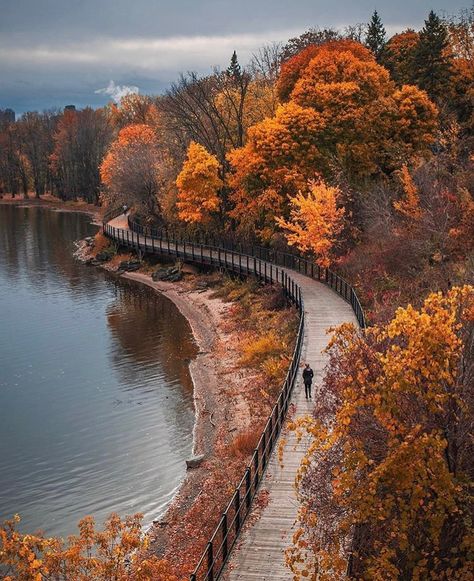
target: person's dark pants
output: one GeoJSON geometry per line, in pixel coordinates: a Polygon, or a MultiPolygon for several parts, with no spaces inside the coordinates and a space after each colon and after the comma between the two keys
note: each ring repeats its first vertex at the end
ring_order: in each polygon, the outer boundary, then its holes
{"type": "Polygon", "coordinates": [[[306,383],[305,381],[305,395],[307,399],[312,397],[311,393],[311,389],[312,385],[311,383],[306,383]]]}

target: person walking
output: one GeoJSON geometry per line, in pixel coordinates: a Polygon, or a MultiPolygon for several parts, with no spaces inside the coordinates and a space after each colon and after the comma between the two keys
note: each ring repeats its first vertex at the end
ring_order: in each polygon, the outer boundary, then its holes
{"type": "Polygon", "coordinates": [[[309,364],[310,363],[306,363],[303,372],[303,378],[305,389],[305,393],[306,399],[310,398],[311,400],[312,396],[311,393],[312,381],[314,374],[314,373],[309,364]]]}

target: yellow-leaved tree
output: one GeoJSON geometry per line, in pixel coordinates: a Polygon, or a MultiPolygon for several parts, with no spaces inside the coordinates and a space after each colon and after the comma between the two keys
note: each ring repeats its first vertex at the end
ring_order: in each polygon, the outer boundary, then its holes
{"type": "Polygon", "coordinates": [[[181,581],[171,569],[169,563],[153,555],[146,555],[148,548],[148,539],[143,533],[141,522],[142,515],[138,514],[121,519],[117,514],[111,514],[102,531],[96,530],[93,518],[89,516],[82,519],[79,523],[79,534],[70,536],[66,542],[60,538],[48,538],[38,534],[24,534],[18,531],[17,526],[20,521],[18,516],[0,525],[0,572],[4,581],[90,581],[95,580],[114,581],[181,581]]]}
{"type": "Polygon", "coordinates": [[[191,142],[188,149],[187,156],[182,169],[176,180],[178,191],[178,215],[181,220],[190,223],[204,223],[209,221],[211,214],[220,208],[219,190],[223,187],[223,182],[219,175],[219,163],[216,157],[208,152],[203,146],[195,142],[191,142]]]}
{"type": "Polygon", "coordinates": [[[341,192],[337,187],[328,186],[324,180],[312,182],[307,195],[301,192],[289,199],[291,204],[290,217],[288,221],[277,217],[277,224],[286,231],[286,237],[289,245],[294,246],[304,252],[311,252],[315,254],[317,264],[322,267],[329,267],[331,260],[331,253],[338,236],[343,228],[343,219],[345,211],[343,207],[337,207],[341,192]]]}
{"type": "Polygon", "coordinates": [[[472,430],[474,416],[472,387],[474,379],[474,286],[454,287],[447,294],[431,293],[419,310],[412,307],[399,308],[394,318],[385,325],[370,327],[364,335],[350,323],[337,328],[328,348],[329,366],[314,414],[296,423],[294,428],[309,439],[309,448],[298,472],[296,483],[300,505],[299,528],[287,553],[287,561],[296,579],[331,580],[346,578],[392,581],[406,579],[466,580],[472,578],[473,523],[471,490],[474,476],[472,430]]]}

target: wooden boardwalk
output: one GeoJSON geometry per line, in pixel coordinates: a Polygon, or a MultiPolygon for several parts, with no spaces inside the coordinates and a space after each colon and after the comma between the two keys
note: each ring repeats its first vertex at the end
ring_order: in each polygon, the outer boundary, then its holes
{"type": "MultiPolygon", "coordinates": [[[[298,508],[294,485],[295,475],[305,451],[304,443],[297,444],[295,434],[291,432],[284,435],[287,441],[285,445],[282,468],[277,457],[277,446],[274,451],[261,487],[269,491],[269,501],[261,516],[254,524],[245,526],[239,542],[232,554],[224,576],[225,581],[271,581],[288,580],[293,577],[285,564],[284,551],[291,543],[298,508]]],[[[305,311],[305,327],[304,344],[301,362],[309,362],[315,374],[313,382],[313,401],[317,398],[327,358],[322,352],[329,340],[326,329],[344,322],[353,322],[357,327],[357,321],[350,305],[329,288],[323,284],[291,271],[291,275],[302,288],[305,311]]],[[[301,375],[293,393],[292,402],[296,409],[293,418],[311,414],[313,405],[311,400],[306,400],[301,375]]]]}
{"type": "MultiPolygon", "coordinates": [[[[291,543],[298,509],[294,485],[295,475],[305,451],[304,443],[296,444],[296,436],[290,432],[284,436],[287,440],[282,467],[277,457],[278,444],[275,448],[260,488],[265,489],[270,493],[267,505],[256,520],[250,517],[232,553],[223,575],[225,581],[270,581],[289,580],[292,576],[285,564],[285,550],[291,543]]],[[[304,302],[305,320],[304,339],[301,363],[309,362],[315,374],[313,382],[313,401],[317,398],[326,365],[326,357],[322,352],[328,343],[329,337],[326,330],[330,327],[346,322],[358,323],[350,304],[325,284],[292,270],[287,270],[288,275],[300,286],[304,302]]],[[[298,381],[293,392],[292,403],[295,409],[294,418],[311,414],[313,405],[311,400],[306,400],[300,371],[298,381]]],[[[122,215],[109,222],[110,226],[128,231],[127,217],[122,215]]],[[[140,245],[145,242],[144,237],[140,236],[140,245]]]]}

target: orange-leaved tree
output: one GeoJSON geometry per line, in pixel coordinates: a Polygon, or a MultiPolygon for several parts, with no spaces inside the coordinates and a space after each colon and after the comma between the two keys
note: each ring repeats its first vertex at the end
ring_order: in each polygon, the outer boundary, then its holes
{"type": "Polygon", "coordinates": [[[385,325],[372,327],[363,334],[350,323],[337,328],[328,348],[329,366],[313,417],[298,420],[294,427],[309,440],[309,447],[297,475],[300,525],[286,558],[297,579],[332,580],[347,578],[394,581],[402,579],[468,580],[472,573],[472,542],[474,531],[472,520],[473,444],[471,435],[474,418],[472,386],[474,379],[474,286],[455,287],[445,294],[433,292],[418,311],[411,306],[398,309],[394,318],[385,325]]]}
{"type": "Polygon", "coordinates": [[[391,37],[385,46],[382,56],[382,63],[389,71],[394,81],[400,86],[415,83],[416,73],[414,61],[415,57],[416,49],[419,39],[419,34],[412,29],[408,29],[391,37]]]}
{"type": "MultiPolygon", "coordinates": [[[[352,179],[392,171],[400,166],[404,159],[410,159],[414,156],[427,154],[434,139],[437,116],[437,109],[424,92],[413,86],[403,87],[397,90],[386,69],[378,64],[374,58],[362,58],[352,51],[346,50],[342,44],[339,51],[323,46],[309,63],[292,91],[291,99],[303,107],[313,108],[322,116],[326,130],[321,136],[320,146],[328,158],[335,158],[352,179]]],[[[339,47],[337,42],[332,44],[339,47]]]]}
{"type": "Polygon", "coordinates": [[[194,223],[204,223],[209,221],[211,215],[220,208],[219,190],[223,187],[223,182],[219,176],[219,163],[216,157],[208,152],[203,146],[192,141],[188,148],[187,156],[182,169],[176,180],[178,191],[178,200],[177,205],[179,218],[185,222],[194,223]]]}
{"type": "Polygon", "coordinates": [[[344,207],[338,207],[338,201],[340,197],[340,190],[336,187],[329,186],[323,180],[311,182],[308,194],[301,193],[289,198],[291,206],[289,221],[282,218],[277,218],[278,225],[285,230],[288,243],[297,247],[300,251],[314,253],[318,265],[322,267],[329,267],[331,260],[331,254],[338,235],[343,227],[344,207]]]}
{"type": "Polygon", "coordinates": [[[318,55],[321,51],[330,52],[350,52],[360,60],[369,62],[373,60],[373,56],[370,50],[358,42],[347,39],[327,42],[321,45],[309,45],[291,58],[282,63],[281,70],[277,85],[278,94],[282,102],[288,101],[293,90],[297,82],[304,73],[311,60],[318,55]]]}
{"type": "Polygon", "coordinates": [[[312,58],[319,52],[319,45],[309,45],[286,61],[281,64],[280,73],[277,83],[277,89],[278,95],[281,101],[284,102],[288,101],[292,91],[303,70],[307,67],[312,58]]]}
{"type": "Polygon", "coordinates": [[[317,146],[318,137],[324,127],[321,116],[311,109],[305,109],[294,103],[289,103],[279,107],[275,117],[266,119],[253,127],[249,131],[247,144],[243,147],[232,151],[228,156],[233,172],[229,177],[229,183],[233,190],[232,199],[234,206],[231,216],[237,219],[243,232],[252,232],[256,230],[264,238],[270,237],[275,228],[275,217],[286,213],[288,194],[306,189],[308,180],[315,177],[317,168],[323,164],[323,158],[317,146]]]}
{"type": "Polygon", "coordinates": [[[59,538],[48,538],[38,534],[22,534],[16,528],[21,519],[17,516],[0,526],[0,570],[5,581],[152,581],[179,581],[167,562],[146,554],[148,547],[148,540],[143,534],[141,523],[142,516],[138,514],[121,519],[118,515],[113,514],[106,520],[104,531],[97,531],[92,517],[86,517],[79,522],[79,534],[70,536],[66,542],[59,538]]]}
{"type": "Polygon", "coordinates": [[[100,167],[101,178],[107,189],[107,201],[111,204],[120,204],[125,203],[149,214],[156,214],[160,209],[160,203],[169,184],[169,178],[168,174],[170,166],[166,151],[159,144],[155,133],[150,126],[143,124],[133,124],[121,129],[116,140],[112,144],[100,167]]]}
{"type": "Polygon", "coordinates": [[[422,216],[422,210],[420,206],[420,199],[418,189],[414,182],[407,166],[405,164],[400,171],[399,174],[404,193],[404,198],[394,202],[394,208],[406,218],[410,221],[418,221],[422,216]]]}
{"type": "Polygon", "coordinates": [[[274,117],[265,120],[249,129],[247,144],[227,155],[234,172],[228,181],[233,190],[234,209],[232,215],[244,229],[257,231],[260,236],[268,239],[274,234],[275,216],[288,217],[288,195],[305,189],[308,181],[318,175],[328,178],[341,173],[349,184],[359,186],[378,174],[389,174],[414,158],[429,155],[436,128],[437,109],[424,92],[413,86],[407,86],[397,89],[387,70],[378,64],[368,49],[353,41],[333,41],[307,53],[313,57],[297,71],[299,76],[293,88],[288,102],[278,108],[274,117]]]}

